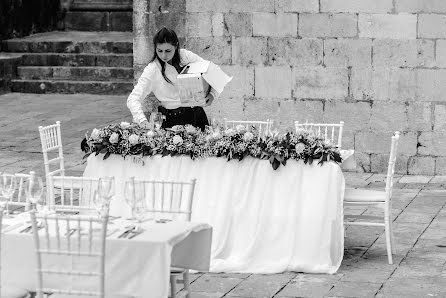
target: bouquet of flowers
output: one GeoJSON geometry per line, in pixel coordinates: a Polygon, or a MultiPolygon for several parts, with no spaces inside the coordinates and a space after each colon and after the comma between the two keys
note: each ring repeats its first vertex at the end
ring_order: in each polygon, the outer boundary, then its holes
{"type": "Polygon", "coordinates": [[[226,129],[220,126],[208,127],[203,131],[190,125],[180,126],[164,129],[147,130],[134,123],[122,122],[118,124],[112,124],[100,129],[95,128],[89,136],[88,132],[80,145],[85,154],[84,159],[93,153],[97,155],[104,154],[103,159],[107,159],[112,154],[118,154],[124,157],[129,156],[151,156],[157,154],[164,156],[189,155],[192,159],[212,157],[224,157],[228,160],[235,159],[241,160],[247,156],[263,159],[268,159],[275,171],[281,165],[285,166],[288,159],[301,160],[310,164],[317,160],[319,165],[329,161],[340,163],[341,159],[339,151],[334,145],[304,130],[282,134],[277,131],[264,135],[260,135],[256,128],[239,125],[235,127],[226,129]]]}

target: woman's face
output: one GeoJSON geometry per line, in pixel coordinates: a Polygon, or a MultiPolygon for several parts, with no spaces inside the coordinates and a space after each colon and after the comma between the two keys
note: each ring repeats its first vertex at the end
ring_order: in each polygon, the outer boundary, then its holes
{"type": "Polygon", "coordinates": [[[176,48],[175,46],[169,43],[160,43],[162,44],[157,44],[156,48],[156,52],[158,56],[163,62],[168,63],[171,61],[174,55],[176,48]]]}

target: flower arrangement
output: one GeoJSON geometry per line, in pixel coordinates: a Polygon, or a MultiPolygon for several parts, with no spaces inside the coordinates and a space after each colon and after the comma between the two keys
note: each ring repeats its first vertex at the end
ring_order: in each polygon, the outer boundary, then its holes
{"type": "Polygon", "coordinates": [[[220,126],[208,127],[203,131],[190,125],[180,126],[164,129],[147,130],[134,123],[122,122],[118,124],[112,124],[100,129],[94,129],[90,135],[87,134],[81,144],[82,150],[86,153],[84,159],[93,153],[98,154],[103,153],[106,160],[111,154],[118,154],[125,157],[129,155],[150,156],[157,154],[164,156],[189,155],[192,159],[212,157],[224,157],[228,160],[235,159],[241,160],[247,156],[263,159],[268,159],[275,171],[281,165],[285,166],[288,159],[302,160],[306,163],[312,164],[316,160],[320,165],[328,161],[341,162],[339,150],[332,144],[304,130],[280,134],[276,131],[265,135],[260,135],[254,127],[247,128],[242,125],[226,129],[220,126]]]}

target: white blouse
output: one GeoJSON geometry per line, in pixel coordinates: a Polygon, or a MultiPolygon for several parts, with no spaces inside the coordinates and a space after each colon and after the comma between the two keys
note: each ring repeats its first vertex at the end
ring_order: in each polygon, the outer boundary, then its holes
{"type": "MultiPolygon", "coordinates": [[[[176,83],[178,73],[174,66],[166,63],[165,74],[173,84],[167,82],[162,75],[161,70],[161,66],[157,59],[146,66],[137,84],[132,91],[127,100],[127,105],[133,116],[134,122],[138,123],[147,120],[144,114],[142,106],[143,101],[152,91],[155,96],[166,109],[174,109],[180,107],[179,91],[176,83]]],[[[180,66],[184,66],[190,63],[204,60],[204,59],[190,51],[184,49],[180,49],[180,66]]],[[[211,93],[214,97],[215,100],[219,94],[215,89],[211,88],[211,93]]]]}

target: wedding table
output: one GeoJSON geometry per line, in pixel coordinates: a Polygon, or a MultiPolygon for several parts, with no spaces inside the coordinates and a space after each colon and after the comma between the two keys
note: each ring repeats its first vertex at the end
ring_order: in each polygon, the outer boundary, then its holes
{"type": "Polygon", "coordinates": [[[192,221],[209,223],[213,227],[210,272],[277,273],[287,271],[293,271],[313,273],[335,273],[339,267],[343,257],[344,234],[343,221],[343,199],[345,184],[344,177],[340,166],[333,162],[326,162],[321,166],[315,162],[311,165],[295,160],[288,160],[286,165],[273,170],[268,160],[255,159],[249,156],[240,161],[216,157],[192,160],[189,156],[156,156],[140,158],[129,156],[125,158],[113,154],[104,161],[102,153],[97,156],[91,154],[88,159],[84,177],[114,176],[116,180],[116,195],[111,205],[111,215],[128,215],[131,211],[124,201],[123,192],[123,183],[133,175],[136,179],[183,180],[197,179],[192,211],[192,221]]]}
{"type": "MultiPolygon", "coordinates": [[[[212,228],[207,224],[188,222],[177,222],[157,223],[153,221],[142,223],[145,232],[132,239],[119,239],[118,237],[128,222],[119,219],[109,223],[109,234],[106,245],[106,264],[105,273],[106,297],[112,294],[118,294],[130,297],[167,297],[169,292],[170,265],[204,271],[209,269],[210,252],[212,233],[212,228]]],[[[18,226],[9,220],[12,230],[4,233],[2,241],[2,285],[14,285],[35,292],[37,282],[36,269],[36,256],[32,234],[19,232],[23,229],[23,225],[18,226]]],[[[44,279],[47,287],[57,288],[62,285],[66,289],[70,283],[78,285],[75,280],[67,280],[62,277],[51,276],[44,279]]],[[[97,279],[87,279],[83,278],[80,290],[84,290],[93,287],[97,279]]],[[[91,264],[80,264],[76,260],[66,265],[77,269],[81,266],[87,266],[86,272],[91,264]]],[[[46,262],[54,263],[60,262],[56,255],[46,262]]],[[[3,220],[8,224],[8,218],[3,220]]]]}

